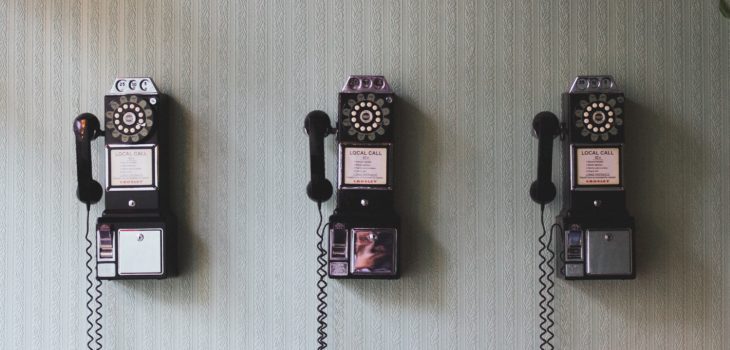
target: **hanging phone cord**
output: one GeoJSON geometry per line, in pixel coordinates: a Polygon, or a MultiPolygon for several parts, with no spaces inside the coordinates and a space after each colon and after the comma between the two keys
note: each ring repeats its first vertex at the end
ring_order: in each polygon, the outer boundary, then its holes
{"type": "Polygon", "coordinates": [[[552,328],[554,325],[553,315],[554,311],[552,304],[554,297],[553,290],[554,284],[553,275],[555,270],[552,264],[555,254],[551,249],[553,228],[560,227],[558,223],[552,224],[549,235],[545,225],[544,211],[545,206],[541,204],[541,215],[542,233],[539,237],[540,248],[539,253],[541,260],[539,264],[539,269],[541,273],[539,280],[541,287],[539,291],[540,297],[540,312],[539,316],[541,320],[540,325],[541,332],[540,337],[541,341],[540,350],[551,350],[555,348],[550,341],[555,337],[552,328]]]}
{"type": "Polygon", "coordinates": [[[325,278],[327,274],[326,269],[327,264],[325,259],[327,252],[323,247],[324,233],[329,223],[322,226],[323,218],[321,206],[321,202],[318,202],[319,222],[317,228],[317,233],[318,239],[317,248],[319,252],[317,259],[319,266],[317,270],[319,277],[317,284],[318,291],[317,298],[319,302],[317,308],[318,314],[317,321],[319,325],[317,329],[318,336],[317,340],[318,344],[318,350],[326,349],[327,345],[326,341],[327,335],[326,330],[327,326],[326,319],[327,315],[326,310],[327,304],[325,300],[327,296],[326,290],[327,284],[325,278]]]}
{"type": "Polygon", "coordinates": [[[86,259],[87,274],[86,278],[88,285],[86,292],[88,299],[85,307],[88,311],[88,315],[86,319],[88,326],[87,332],[88,338],[87,346],[89,350],[97,350],[102,349],[101,341],[102,337],[101,332],[102,326],[100,322],[102,315],[101,310],[102,304],[100,300],[102,293],[100,289],[102,282],[98,280],[98,284],[94,288],[93,275],[93,269],[91,265],[93,258],[91,250],[92,246],[92,241],[89,237],[89,231],[90,205],[87,203],[86,230],[85,239],[87,243],[86,249],[87,261],[86,259]],[[96,290],[96,295],[91,291],[96,290]],[[93,318],[96,313],[97,317],[93,318]]]}

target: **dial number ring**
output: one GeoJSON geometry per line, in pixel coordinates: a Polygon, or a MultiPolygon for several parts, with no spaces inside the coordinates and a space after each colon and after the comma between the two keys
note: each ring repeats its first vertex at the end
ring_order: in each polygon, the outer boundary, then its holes
{"type": "Polygon", "coordinates": [[[112,100],[109,104],[109,109],[106,114],[107,119],[106,124],[106,128],[110,130],[112,137],[119,139],[123,142],[138,142],[149,134],[154,122],[153,117],[153,113],[145,99],[134,95],[130,96],[122,96],[117,100],[112,100]]]}
{"type": "Polygon", "coordinates": [[[376,136],[385,134],[385,129],[390,123],[389,115],[390,111],[382,98],[376,98],[374,94],[363,95],[359,94],[356,99],[349,99],[346,106],[341,112],[345,117],[342,122],[344,126],[348,127],[348,134],[357,136],[358,140],[363,140],[366,138],[370,140],[375,140],[376,136]]]}
{"type": "Polygon", "coordinates": [[[609,139],[610,135],[614,135],[618,134],[617,126],[622,124],[622,118],[620,118],[622,110],[619,106],[623,101],[622,97],[614,98],[609,99],[604,93],[598,96],[592,94],[588,96],[588,100],[580,100],[578,109],[575,110],[576,122],[576,127],[581,129],[581,135],[586,136],[590,136],[591,141],[595,142],[599,140],[606,141],[609,139]]]}

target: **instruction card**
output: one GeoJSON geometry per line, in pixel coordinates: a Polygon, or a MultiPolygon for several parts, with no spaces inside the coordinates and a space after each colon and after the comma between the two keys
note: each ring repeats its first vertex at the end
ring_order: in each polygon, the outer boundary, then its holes
{"type": "Polygon", "coordinates": [[[387,185],[387,171],[388,149],[384,147],[371,148],[357,147],[344,147],[344,184],[349,185],[387,185]]]}
{"type": "Polygon", "coordinates": [[[110,186],[153,186],[153,150],[148,148],[138,149],[125,148],[123,149],[110,149],[110,186]]]}
{"type": "Polygon", "coordinates": [[[616,147],[609,148],[576,148],[577,168],[577,185],[582,186],[587,186],[620,185],[620,148],[616,147]]]}

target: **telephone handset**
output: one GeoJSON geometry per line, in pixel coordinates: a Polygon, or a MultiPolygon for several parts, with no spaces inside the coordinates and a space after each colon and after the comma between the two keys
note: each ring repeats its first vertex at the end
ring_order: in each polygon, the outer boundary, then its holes
{"type": "Polygon", "coordinates": [[[538,151],[538,175],[537,180],[533,182],[530,188],[530,196],[539,204],[544,205],[552,201],[556,195],[556,188],[552,180],[552,171],[553,139],[559,136],[560,132],[560,125],[555,115],[549,112],[541,112],[535,116],[533,123],[533,129],[535,136],[539,138],[538,151]]]}
{"type": "Polygon", "coordinates": [[[98,120],[91,114],[85,113],[80,115],[74,120],[73,129],[75,135],[77,167],[77,179],[78,181],[77,194],[78,199],[88,205],[94,204],[100,200],[103,194],[103,190],[100,184],[92,178],[91,141],[102,135],[103,135],[98,120]]]}
{"type": "Polygon", "coordinates": [[[311,180],[307,186],[307,195],[318,204],[320,220],[317,230],[320,267],[318,271],[319,328],[318,349],[326,348],[326,276],[333,278],[364,278],[395,279],[399,277],[398,248],[399,217],[395,211],[393,202],[393,106],[395,95],[383,76],[358,76],[348,78],[338,97],[337,127],[332,129],[328,115],[322,111],[312,111],[305,118],[305,129],[309,136],[311,180]],[[338,155],[338,176],[336,196],[336,208],[326,224],[322,226],[321,204],[332,196],[332,184],[325,178],[324,153],[324,138],[333,132],[336,136],[338,155]],[[328,251],[323,248],[324,233],[329,230],[328,251]]]}
{"type": "Polygon", "coordinates": [[[325,112],[317,110],[309,113],[305,119],[305,130],[309,136],[310,158],[310,169],[311,179],[306,190],[309,197],[314,201],[320,203],[328,200],[332,195],[333,190],[331,182],[325,178],[325,171],[324,138],[335,131],[330,126],[330,120],[328,116],[325,112]]]}

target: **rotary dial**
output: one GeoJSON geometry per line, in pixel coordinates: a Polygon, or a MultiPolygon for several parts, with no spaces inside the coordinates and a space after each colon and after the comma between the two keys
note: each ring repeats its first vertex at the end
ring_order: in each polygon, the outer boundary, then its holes
{"type": "Polygon", "coordinates": [[[152,110],[150,109],[146,100],[135,95],[130,96],[121,96],[118,100],[114,100],[109,103],[109,108],[106,113],[106,128],[111,131],[112,136],[119,139],[123,142],[138,142],[148,135],[154,123],[152,110]]]}
{"type": "Polygon", "coordinates": [[[581,136],[590,136],[591,141],[596,142],[599,138],[603,141],[607,141],[611,135],[615,135],[618,133],[617,126],[623,125],[621,104],[623,103],[623,97],[620,97],[608,99],[606,95],[602,94],[597,97],[591,93],[587,100],[580,100],[579,107],[575,110],[576,122],[576,127],[581,129],[581,136]]]}
{"type": "Polygon", "coordinates": [[[357,135],[358,140],[363,140],[367,137],[370,141],[375,140],[376,135],[384,135],[386,127],[390,124],[389,114],[391,110],[385,105],[392,101],[387,101],[390,97],[376,99],[375,94],[369,94],[366,96],[359,94],[356,100],[351,99],[347,101],[347,106],[342,110],[343,118],[342,122],[344,126],[349,127],[348,132],[349,135],[357,135]]]}

